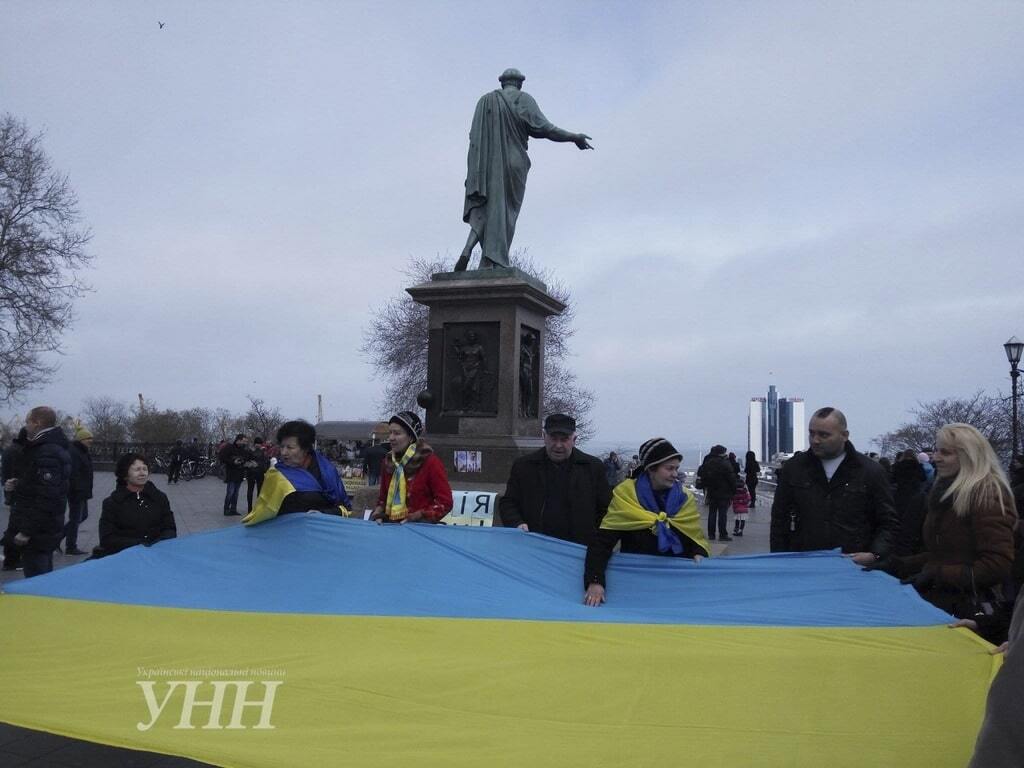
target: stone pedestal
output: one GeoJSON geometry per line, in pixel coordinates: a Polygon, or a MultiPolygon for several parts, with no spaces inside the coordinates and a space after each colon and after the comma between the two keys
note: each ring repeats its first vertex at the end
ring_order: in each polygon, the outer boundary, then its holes
{"type": "Polygon", "coordinates": [[[549,295],[541,282],[519,270],[511,268],[435,274],[430,281],[407,289],[414,300],[429,307],[428,388],[434,400],[426,410],[425,434],[455,482],[504,482],[513,459],[542,445],[540,405],[543,401],[543,383],[545,317],[562,312],[565,306],[549,295]],[[456,463],[456,452],[473,452],[480,455],[462,455],[456,463]],[[479,459],[479,471],[475,471],[475,459],[479,459]]]}

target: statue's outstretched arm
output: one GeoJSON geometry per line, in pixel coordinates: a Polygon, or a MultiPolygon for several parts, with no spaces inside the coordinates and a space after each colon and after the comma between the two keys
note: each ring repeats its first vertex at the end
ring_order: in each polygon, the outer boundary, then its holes
{"type": "Polygon", "coordinates": [[[594,149],[588,142],[591,137],[582,133],[576,133],[570,132],[552,125],[544,138],[556,142],[565,143],[570,142],[575,143],[579,150],[594,149]]]}
{"type": "Polygon", "coordinates": [[[522,93],[517,100],[516,108],[519,115],[527,124],[529,134],[536,138],[544,138],[556,142],[565,143],[572,142],[581,150],[594,148],[587,142],[591,137],[582,133],[574,133],[558,127],[549,121],[540,109],[535,100],[528,94],[522,93]]]}

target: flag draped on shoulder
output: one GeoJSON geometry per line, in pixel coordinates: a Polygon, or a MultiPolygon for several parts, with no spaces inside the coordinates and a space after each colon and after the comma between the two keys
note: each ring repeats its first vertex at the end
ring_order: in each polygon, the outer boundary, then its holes
{"type": "Polygon", "coordinates": [[[313,457],[318,462],[319,480],[306,469],[287,465],[280,461],[266,473],[261,491],[252,511],[241,520],[244,525],[254,525],[276,517],[279,513],[285,498],[293,492],[319,492],[329,504],[337,506],[339,515],[349,516],[351,503],[337,470],[327,457],[318,452],[314,452],[313,457]]]}
{"type": "Polygon", "coordinates": [[[614,489],[607,513],[600,524],[602,529],[622,531],[649,530],[658,536],[660,550],[664,552],[671,550],[677,553],[682,551],[682,546],[678,539],[678,534],[685,536],[710,554],[709,544],[703,533],[698,507],[694,496],[687,493],[677,482],[668,492],[664,511],[659,510],[646,475],[641,475],[637,480],[627,479],[617,485],[614,489]]]}

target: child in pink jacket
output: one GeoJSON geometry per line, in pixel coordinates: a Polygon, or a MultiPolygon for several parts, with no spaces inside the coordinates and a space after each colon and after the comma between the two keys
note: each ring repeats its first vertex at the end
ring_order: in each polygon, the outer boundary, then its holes
{"type": "Polygon", "coordinates": [[[740,477],[733,497],[731,502],[734,514],[734,527],[733,536],[743,536],[743,532],[749,511],[750,501],[750,495],[743,478],[740,477]]]}

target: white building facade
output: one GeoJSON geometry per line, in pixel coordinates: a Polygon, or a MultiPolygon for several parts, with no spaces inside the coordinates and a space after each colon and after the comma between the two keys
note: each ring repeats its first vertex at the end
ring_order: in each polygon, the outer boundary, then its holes
{"type": "Polygon", "coordinates": [[[748,450],[754,452],[757,461],[761,463],[765,461],[766,447],[765,441],[767,436],[765,427],[766,411],[766,398],[760,397],[754,397],[750,399],[748,415],[748,450]]]}

